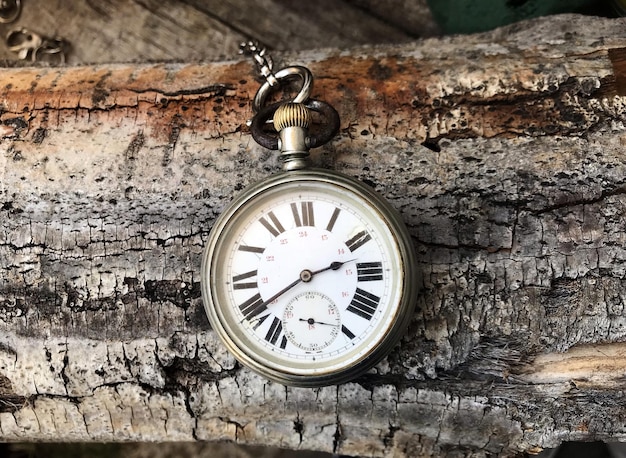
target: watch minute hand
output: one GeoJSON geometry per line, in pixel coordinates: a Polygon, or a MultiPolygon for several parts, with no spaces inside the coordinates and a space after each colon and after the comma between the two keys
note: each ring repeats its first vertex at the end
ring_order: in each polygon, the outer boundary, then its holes
{"type": "Polygon", "coordinates": [[[261,306],[265,306],[269,304],[278,298],[301,282],[309,282],[316,275],[322,272],[329,270],[337,270],[344,264],[355,260],[353,259],[345,261],[333,261],[329,266],[315,271],[311,271],[305,268],[300,274],[299,278],[291,283],[268,299],[261,304],[261,306]]]}
{"type": "Polygon", "coordinates": [[[265,301],[260,305],[264,306],[269,304],[275,300],[302,281],[304,281],[300,278],[298,278],[298,279],[294,281],[265,301]]]}

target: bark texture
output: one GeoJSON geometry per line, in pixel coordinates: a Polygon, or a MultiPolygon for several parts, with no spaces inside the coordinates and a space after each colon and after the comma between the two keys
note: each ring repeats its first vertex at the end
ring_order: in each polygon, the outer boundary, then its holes
{"type": "Polygon", "coordinates": [[[150,441],[224,440],[368,456],[508,456],[558,445],[562,440],[626,440],[624,377],[626,365],[626,199],[624,147],[626,140],[626,21],[562,16],[504,28],[489,34],[428,40],[400,46],[276,55],[278,61],[309,66],[316,78],[314,96],[333,104],[343,118],[340,136],[314,153],[315,163],[355,176],[375,187],[399,209],[410,228],[419,260],[421,295],[410,331],[390,356],[368,374],[351,383],[319,389],[296,389],[270,383],[238,365],[210,330],[200,299],[199,276],[202,245],[216,217],[240,189],[278,169],[276,155],[256,145],[244,127],[257,86],[252,65],[243,61],[197,64],[112,65],[59,68],[10,68],[0,72],[0,436],[1,440],[150,441]]]}

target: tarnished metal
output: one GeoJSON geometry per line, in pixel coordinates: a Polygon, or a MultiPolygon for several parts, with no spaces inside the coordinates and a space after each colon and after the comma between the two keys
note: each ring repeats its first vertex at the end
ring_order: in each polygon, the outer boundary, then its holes
{"type": "Polygon", "coordinates": [[[22,60],[30,58],[34,61],[35,52],[43,43],[43,39],[41,35],[30,31],[24,28],[11,30],[8,34],[6,39],[6,43],[10,51],[16,53],[18,58],[22,60]]]}
{"type": "MultiPolygon", "coordinates": [[[[307,387],[317,387],[346,382],[364,373],[388,354],[403,336],[412,317],[417,299],[419,281],[415,278],[416,260],[409,233],[398,212],[369,186],[353,178],[328,170],[305,169],[279,173],[249,187],[225,209],[213,226],[202,258],[201,281],[203,303],[212,328],[220,337],[227,348],[240,362],[268,378],[287,385],[307,387]],[[392,272],[398,279],[398,288],[393,290],[396,300],[390,309],[384,332],[380,332],[376,338],[363,339],[359,344],[368,347],[359,353],[360,357],[355,357],[351,348],[342,356],[338,356],[337,364],[325,366],[324,362],[291,360],[286,362],[279,352],[268,351],[260,354],[253,345],[249,334],[236,314],[239,307],[228,300],[227,285],[223,280],[225,258],[232,247],[232,237],[257,208],[263,208],[278,195],[285,199],[302,193],[325,193],[332,199],[345,202],[351,207],[360,209],[375,222],[385,226],[391,253],[399,260],[400,266],[392,272]]],[[[296,275],[295,283],[279,292],[283,294],[296,284],[307,283],[306,279],[296,275]]],[[[322,263],[324,270],[331,271],[337,263],[322,263]]],[[[307,276],[316,273],[310,270],[299,274],[307,276]]],[[[276,295],[265,299],[269,303],[276,299],[276,295]]]]}
{"type": "Polygon", "coordinates": [[[66,40],[57,37],[53,38],[45,37],[37,33],[24,28],[12,29],[7,35],[6,39],[6,43],[10,51],[16,53],[18,58],[22,60],[30,59],[32,61],[51,61],[60,64],[65,63],[65,59],[66,53],[69,48],[69,44],[66,40]]]}
{"type": "MultiPolygon", "coordinates": [[[[326,143],[336,135],[339,130],[340,124],[339,114],[332,106],[324,102],[314,99],[310,99],[302,104],[309,109],[322,115],[323,119],[321,123],[316,125],[317,130],[310,132],[307,137],[307,148],[313,148],[318,147],[326,143]]],[[[275,132],[270,132],[265,128],[267,123],[274,115],[275,111],[285,102],[280,102],[269,106],[261,110],[253,119],[250,127],[253,138],[262,146],[269,149],[275,150],[279,149],[279,135],[275,132]]]]}
{"type": "Polygon", "coordinates": [[[305,168],[308,164],[309,149],[307,143],[308,128],[311,120],[309,110],[305,105],[296,103],[286,103],[279,106],[275,112],[273,118],[274,128],[278,131],[279,139],[279,148],[281,152],[280,157],[283,163],[283,170],[287,171],[305,168]]]}
{"type": "MultiPolygon", "coordinates": [[[[301,85],[299,93],[290,102],[298,103],[302,103],[309,99],[313,85],[313,76],[308,68],[300,66],[291,66],[282,69],[275,73],[275,77],[278,82],[282,82],[289,79],[298,78],[301,80],[301,85]]],[[[257,113],[263,108],[268,97],[272,91],[277,86],[271,86],[273,85],[267,80],[258,90],[253,101],[253,110],[257,113]]]]}

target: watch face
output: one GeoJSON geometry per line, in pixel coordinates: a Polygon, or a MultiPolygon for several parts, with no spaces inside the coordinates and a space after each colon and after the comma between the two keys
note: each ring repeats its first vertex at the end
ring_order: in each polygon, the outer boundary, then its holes
{"type": "Polygon", "coordinates": [[[249,189],[228,208],[218,220],[211,234],[203,262],[203,296],[211,324],[229,348],[240,361],[267,376],[284,383],[307,386],[323,385],[348,379],[365,370],[386,354],[397,341],[410,318],[415,291],[407,277],[414,267],[406,230],[394,211],[377,195],[360,183],[346,177],[324,171],[297,171],[275,176],[249,189]]]}

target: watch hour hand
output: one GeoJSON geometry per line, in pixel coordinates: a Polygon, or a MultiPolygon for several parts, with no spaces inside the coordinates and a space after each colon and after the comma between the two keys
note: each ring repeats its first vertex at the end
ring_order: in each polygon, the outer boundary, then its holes
{"type": "Polygon", "coordinates": [[[335,261],[333,262],[328,266],[324,268],[320,269],[316,271],[310,272],[311,276],[311,278],[315,275],[328,270],[338,270],[342,266],[345,264],[357,260],[355,259],[349,259],[351,260],[341,261],[335,261]]]}

